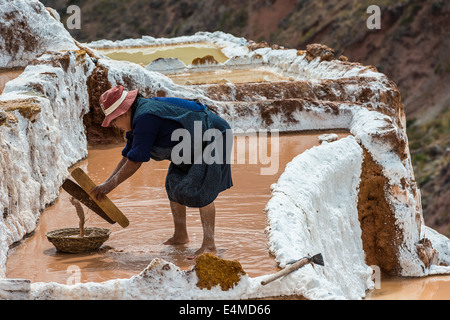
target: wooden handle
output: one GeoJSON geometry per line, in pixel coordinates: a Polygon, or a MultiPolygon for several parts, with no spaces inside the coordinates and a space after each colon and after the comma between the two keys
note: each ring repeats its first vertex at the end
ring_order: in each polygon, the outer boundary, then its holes
{"type": "Polygon", "coordinates": [[[305,257],[281,270],[274,274],[270,276],[266,279],[262,281],[261,282],[262,285],[265,285],[269,283],[274,281],[279,278],[285,276],[302,267],[310,262],[310,258],[305,257]]]}
{"type": "Polygon", "coordinates": [[[129,221],[125,215],[120,211],[108,197],[106,197],[102,200],[98,200],[88,192],[93,188],[97,186],[81,168],[77,168],[72,171],[71,175],[76,181],[89,195],[96,204],[113,220],[120,224],[124,229],[129,225],[129,221]]]}

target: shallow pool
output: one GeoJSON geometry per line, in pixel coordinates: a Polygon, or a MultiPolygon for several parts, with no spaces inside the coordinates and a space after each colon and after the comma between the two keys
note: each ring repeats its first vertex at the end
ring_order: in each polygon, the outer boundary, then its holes
{"type": "Polygon", "coordinates": [[[194,59],[203,57],[210,55],[214,57],[217,62],[223,63],[229,59],[221,50],[220,48],[213,44],[209,43],[196,43],[191,44],[187,43],[188,44],[182,44],[158,46],[137,47],[123,48],[99,49],[98,50],[110,58],[115,60],[128,61],[140,64],[146,65],[160,58],[177,58],[187,65],[191,64],[194,59]]]}
{"type": "MultiPolygon", "coordinates": [[[[46,232],[61,228],[78,226],[78,217],[75,209],[70,203],[68,194],[63,189],[56,203],[43,212],[36,230],[32,236],[24,240],[21,244],[10,250],[6,265],[6,274],[8,278],[23,278],[38,281],[67,283],[73,279],[73,273],[78,272],[81,282],[98,282],[119,278],[126,278],[138,274],[155,258],[161,258],[171,262],[183,269],[191,269],[196,261],[186,259],[200,247],[203,235],[198,209],[188,208],[187,215],[187,225],[191,242],[186,245],[172,246],[163,245],[164,241],[171,237],[173,232],[173,222],[164,184],[168,163],[152,161],[143,165],[139,171],[110,194],[110,198],[124,213],[130,221],[130,225],[124,229],[117,224],[111,225],[85,208],[87,218],[86,227],[93,226],[110,228],[112,232],[110,238],[99,251],[88,254],[70,254],[58,252],[45,237],[46,232]]],[[[261,175],[261,167],[268,169],[268,164],[260,165],[258,159],[251,159],[239,145],[235,144],[232,172],[234,187],[221,193],[216,201],[216,243],[219,258],[239,261],[247,273],[252,277],[273,273],[278,270],[276,262],[269,253],[265,231],[266,225],[266,217],[263,210],[271,195],[270,185],[277,181],[287,163],[307,149],[319,144],[318,137],[321,133],[309,134],[281,134],[278,141],[268,139],[268,154],[273,161],[269,175],[261,175]]],[[[120,159],[123,145],[104,148],[90,148],[88,158],[78,164],[97,184],[105,180],[120,159]]],[[[259,143],[258,137],[253,137],[252,143],[259,143]]],[[[349,133],[339,133],[339,137],[345,137],[349,133]]]]}
{"type": "Polygon", "coordinates": [[[173,74],[167,74],[168,77],[172,79],[174,83],[182,85],[198,85],[203,84],[226,83],[236,83],[259,82],[273,82],[286,81],[289,79],[284,76],[269,69],[263,68],[255,68],[251,69],[221,69],[213,71],[203,72],[197,72],[173,74]]]}

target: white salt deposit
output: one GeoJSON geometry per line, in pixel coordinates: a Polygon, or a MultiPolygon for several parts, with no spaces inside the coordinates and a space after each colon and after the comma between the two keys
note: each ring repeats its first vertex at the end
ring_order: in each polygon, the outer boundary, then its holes
{"type": "Polygon", "coordinates": [[[320,143],[325,142],[332,142],[338,140],[338,135],[336,134],[323,134],[318,137],[320,143]]]}
{"type": "Polygon", "coordinates": [[[0,0],[0,17],[2,32],[0,39],[0,68],[22,67],[27,65],[29,61],[46,51],[73,50],[77,50],[78,48],[69,33],[60,22],[54,19],[41,3],[37,1],[21,0],[0,0]]]}
{"type": "Polygon", "coordinates": [[[270,249],[275,255],[281,266],[285,266],[288,262],[306,256],[322,253],[325,263],[324,267],[317,266],[313,268],[309,266],[301,269],[292,276],[292,282],[301,283],[296,287],[299,293],[310,299],[328,299],[333,298],[358,299],[365,296],[365,290],[370,289],[372,270],[365,264],[358,216],[357,203],[362,161],[362,150],[354,138],[350,136],[339,141],[312,148],[292,160],[286,167],[278,182],[272,186],[272,197],[266,207],[269,225],[268,229],[270,249]]]}
{"type": "Polygon", "coordinates": [[[173,73],[180,72],[184,72],[186,66],[182,61],[177,58],[165,58],[163,59],[158,59],[147,65],[146,68],[147,70],[159,72],[167,72],[173,73]]]}
{"type": "MultiPolygon", "coordinates": [[[[84,68],[76,67],[76,54],[72,52],[58,54],[68,58],[72,67],[66,72],[45,62],[52,59],[48,54],[39,58],[42,64],[28,66],[19,77],[7,83],[3,93],[0,97],[0,102],[8,102],[13,107],[32,98],[34,104],[41,109],[32,119],[24,118],[19,109],[9,112],[18,120],[15,125],[0,125],[0,139],[2,143],[2,152],[0,152],[0,162],[3,173],[0,183],[0,209],[3,214],[0,252],[4,258],[9,245],[20,240],[35,229],[37,221],[42,210],[57,198],[62,181],[68,174],[68,167],[87,156],[87,143],[81,116],[88,112],[89,101],[86,85],[86,76],[84,68]]],[[[87,70],[92,70],[93,63],[88,60],[83,64],[87,70]]],[[[0,264],[2,271],[6,260],[2,258],[0,264]]]]}

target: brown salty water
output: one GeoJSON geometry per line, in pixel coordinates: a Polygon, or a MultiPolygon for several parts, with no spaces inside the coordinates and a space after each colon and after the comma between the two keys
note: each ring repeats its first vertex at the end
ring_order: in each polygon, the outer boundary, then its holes
{"type": "MultiPolygon", "coordinates": [[[[139,171],[110,194],[110,198],[124,213],[130,221],[130,225],[124,229],[117,224],[111,225],[95,215],[85,207],[87,219],[86,226],[106,227],[112,229],[112,234],[101,250],[87,254],[71,254],[58,252],[46,238],[45,233],[57,229],[78,226],[78,218],[75,208],[71,204],[67,193],[62,190],[57,202],[44,211],[34,234],[10,251],[6,266],[7,278],[23,278],[38,282],[42,281],[49,282],[69,283],[75,271],[79,274],[81,282],[98,282],[119,278],[126,278],[138,274],[155,258],[161,258],[176,264],[182,269],[192,269],[194,261],[185,259],[200,247],[203,235],[198,209],[188,208],[187,214],[188,230],[191,242],[181,246],[168,246],[161,244],[173,235],[173,221],[164,187],[164,183],[168,162],[150,162],[143,165],[139,171]]],[[[239,261],[249,276],[258,276],[272,273],[278,271],[276,263],[269,254],[265,232],[266,222],[263,210],[270,197],[270,185],[277,181],[287,163],[305,150],[319,144],[318,137],[321,133],[309,134],[283,134],[279,136],[278,148],[269,146],[269,153],[273,159],[279,158],[278,170],[272,175],[260,175],[260,168],[268,165],[251,164],[247,154],[245,164],[238,164],[234,160],[232,167],[234,187],[222,193],[216,201],[216,243],[219,258],[239,261]]],[[[123,146],[115,146],[106,148],[91,148],[86,160],[81,161],[76,167],[82,167],[97,185],[106,179],[121,157],[120,152],[123,146]]],[[[238,154],[243,151],[237,147],[234,151],[238,154]]],[[[339,133],[341,138],[349,133],[339,133]]]]}
{"type": "Polygon", "coordinates": [[[24,69],[7,69],[3,70],[0,70],[0,94],[2,93],[7,82],[8,82],[16,78],[22,73],[23,73],[24,69]]]}
{"type": "Polygon", "coordinates": [[[388,277],[382,277],[380,287],[379,289],[375,289],[367,293],[365,300],[450,300],[450,275],[437,275],[423,278],[410,278],[388,277]]]}
{"type": "MultiPolygon", "coordinates": [[[[181,246],[166,246],[161,244],[170,237],[173,231],[171,214],[164,188],[164,181],[168,162],[150,162],[142,167],[140,171],[110,194],[110,198],[126,214],[130,221],[130,225],[124,229],[117,225],[110,225],[84,207],[87,214],[87,226],[109,227],[113,232],[110,238],[99,251],[87,254],[68,254],[58,252],[45,237],[46,232],[61,228],[78,226],[78,218],[75,209],[70,203],[68,194],[62,190],[57,202],[43,212],[36,230],[32,235],[10,250],[6,265],[6,277],[11,278],[25,278],[36,282],[40,281],[72,284],[74,280],[84,282],[98,282],[120,278],[127,278],[139,273],[155,258],[161,258],[171,262],[185,270],[193,267],[194,261],[185,258],[190,255],[201,245],[202,232],[198,210],[188,209],[188,229],[191,243],[181,246]]],[[[273,175],[260,175],[260,166],[252,164],[233,164],[234,187],[222,193],[216,201],[217,214],[216,221],[216,242],[219,257],[231,260],[238,260],[249,275],[253,277],[272,273],[278,270],[275,262],[268,252],[267,238],[264,232],[266,225],[264,207],[270,197],[270,185],[276,182],[286,164],[303,151],[318,144],[318,133],[280,135],[279,150],[275,156],[279,156],[279,170],[273,175]]],[[[399,278],[381,277],[380,287],[367,293],[365,300],[450,300],[450,276],[442,275],[423,278],[399,278]]],[[[76,167],[82,167],[96,183],[101,183],[109,174],[119,159],[122,145],[100,148],[91,148],[87,159],[80,162],[76,167]]],[[[347,133],[339,133],[341,139],[347,133]]]]}

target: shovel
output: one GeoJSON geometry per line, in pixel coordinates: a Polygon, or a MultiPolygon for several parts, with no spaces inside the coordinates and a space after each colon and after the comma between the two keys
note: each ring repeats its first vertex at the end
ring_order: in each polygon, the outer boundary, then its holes
{"type": "Polygon", "coordinates": [[[261,282],[262,285],[266,285],[271,282],[275,281],[275,280],[287,275],[309,263],[324,266],[324,262],[323,259],[322,254],[319,253],[311,257],[308,256],[293,262],[290,264],[285,268],[270,276],[266,279],[262,281],[261,282]]]}

